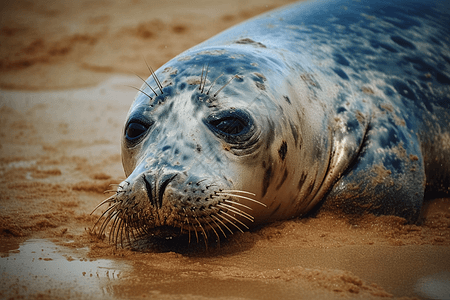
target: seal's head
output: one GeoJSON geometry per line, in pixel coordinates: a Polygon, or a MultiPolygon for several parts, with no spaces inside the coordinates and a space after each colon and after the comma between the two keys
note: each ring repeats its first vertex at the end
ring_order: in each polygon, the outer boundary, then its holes
{"type": "Polygon", "coordinates": [[[262,223],[271,220],[296,216],[310,207],[322,181],[316,181],[317,177],[323,178],[326,170],[321,164],[328,164],[329,146],[321,131],[324,125],[321,117],[313,114],[305,116],[301,105],[293,105],[301,88],[286,81],[286,68],[280,60],[238,49],[224,48],[218,49],[211,48],[187,54],[176,58],[166,64],[144,82],[130,110],[124,127],[122,145],[122,160],[127,179],[120,184],[116,194],[103,202],[112,204],[105,214],[106,220],[101,227],[101,233],[110,220],[114,220],[111,230],[116,237],[120,233],[142,233],[150,235],[169,235],[192,232],[206,236],[210,232],[219,238],[235,230],[243,230],[253,223],[262,223]],[[305,141],[302,127],[308,128],[308,134],[315,137],[305,141]],[[292,95],[278,91],[293,91],[292,95]]]}

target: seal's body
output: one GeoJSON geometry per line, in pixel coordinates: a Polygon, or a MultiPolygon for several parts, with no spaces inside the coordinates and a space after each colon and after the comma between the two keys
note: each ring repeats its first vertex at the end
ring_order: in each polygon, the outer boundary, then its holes
{"type": "Polygon", "coordinates": [[[450,180],[450,15],[447,1],[409,1],[313,1],[295,4],[263,15],[230,29],[179,55],[156,71],[142,86],[129,112],[125,126],[122,150],[123,166],[128,177],[120,186],[116,194],[104,202],[114,204],[108,211],[105,224],[115,217],[112,231],[156,232],[160,229],[177,228],[177,232],[214,233],[218,236],[234,229],[242,229],[250,224],[302,216],[321,203],[331,208],[357,213],[394,214],[415,222],[419,214],[426,191],[449,193],[450,180]]]}

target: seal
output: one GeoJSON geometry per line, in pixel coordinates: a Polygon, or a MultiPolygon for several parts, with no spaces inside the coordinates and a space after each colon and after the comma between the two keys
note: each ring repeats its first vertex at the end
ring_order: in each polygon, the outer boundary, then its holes
{"type": "Polygon", "coordinates": [[[137,235],[170,237],[178,234],[223,237],[237,230],[243,231],[252,225],[302,216],[319,207],[349,213],[394,214],[413,222],[417,220],[425,197],[450,193],[450,9],[448,2],[408,0],[359,2],[338,0],[298,3],[262,15],[230,29],[182,53],[151,74],[141,87],[129,111],[123,132],[122,161],[127,179],[120,184],[114,195],[101,203],[110,205],[98,222],[102,234],[111,223],[110,234],[115,242],[137,235]]]}

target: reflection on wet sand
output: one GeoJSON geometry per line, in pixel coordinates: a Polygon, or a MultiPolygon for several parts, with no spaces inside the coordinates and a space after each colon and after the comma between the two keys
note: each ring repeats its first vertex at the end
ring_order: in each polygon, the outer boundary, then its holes
{"type": "Polygon", "coordinates": [[[53,295],[57,297],[72,298],[101,298],[96,296],[111,295],[114,289],[110,287],[119,280],[120,274],[131,268],[124,263],[106,259],[90,260],[85,258],[88,251],[88,247],[80,249],[73,250],[59,246],[47,240],[37,239],[31,239],[26,241],[17,248],[1,254],[0,262],[1,284],[0,290],[2,298],[35,296],[40,295],[53,295]]]}

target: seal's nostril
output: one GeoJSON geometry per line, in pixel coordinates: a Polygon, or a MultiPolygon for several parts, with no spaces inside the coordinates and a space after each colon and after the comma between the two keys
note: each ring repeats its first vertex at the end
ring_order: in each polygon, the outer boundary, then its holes
{"type": "Polygon", "coordinates": [[[158,202],[160,209],[162,206],[164,193],[167,186],[177,175],[178,174],[166,174],[162,176],[160,182],[159,180],[158,189],[158,202]]]}
{"type": "Polygon", "coordinates": [[[145,183],[147,195],[151,203],[155,206],[155,200],[152,194],[152,187],[151,183],[147,180],[145,174],[143,175],[143,179],[145,183]]]}

